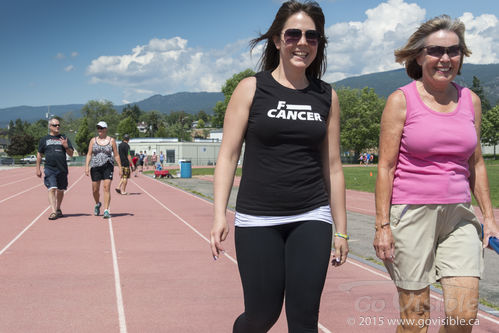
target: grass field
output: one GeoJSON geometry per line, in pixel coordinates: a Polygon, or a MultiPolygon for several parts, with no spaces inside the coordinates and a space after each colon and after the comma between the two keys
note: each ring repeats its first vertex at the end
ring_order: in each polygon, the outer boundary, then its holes
{"type": "MultiPolygon", "coordinates": [[[[377,173],[377,170],[376,166],[370,166],[366,167],[343,167],[344,172],[346,187],[348,189],[374,193],[377,173]]],[[[499,208],[499,161],[486,161],[492,204],[495,208],[499,208]]],[[[214,172],[214,168],[192,168],[192,175],[212,175],[214,172]]],[[[237,168],[236,175],[241,176],[241,168],[237,168]]],[[[476,202],[473,198],[473,204],[476,205],[476,202]]]]}

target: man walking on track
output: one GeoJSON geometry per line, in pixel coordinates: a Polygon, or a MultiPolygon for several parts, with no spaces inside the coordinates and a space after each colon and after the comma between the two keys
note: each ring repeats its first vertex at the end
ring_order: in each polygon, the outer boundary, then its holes
{"type": "Polygon", "coordinates": [[[120,158],[122,165],[122,176],[119,184],[117,188],[115,189],[118,194],[127,195],[126,189],[128,178],[130,178],[131,170],[134,164],[133,165],[132,159],[130,155],[130,147],[128,143],[130,139],[129,135],[125,134],[122,141],[119,145],[118,150],[120,158]]]}
{"type": "Polygon", "coordinates": [[[49,134],[40,139],[38,149],[36,167],[36,175],[41,178],[41,171],[40,167],[42,159],[42,155],[45,155],[44,174],[44,183],[48,190],[48,197],[52,211],[48,218],[50,220],[55,220],[63,216],[61,209],[61,204],[64,196],[64,192],[67,188],[68,184],[68,168],[66,158],[66,154],[72,157],[74,150],[69,139],[64,135],[60,134],[60,123],[57,118],[53,118],[48,121],[49,127],[49,134]]]}

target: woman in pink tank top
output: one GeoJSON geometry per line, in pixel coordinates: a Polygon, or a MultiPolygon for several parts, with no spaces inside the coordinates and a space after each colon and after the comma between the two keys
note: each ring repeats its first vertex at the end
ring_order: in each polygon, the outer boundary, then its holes
{"type": "Polygon", "coordinates": [[[444,326],[466,332],[470,331],[476,319],[478,308],[478,286],[483,268],[483,247],[487,247],[489,236],[499,236],[499,228],[496,224],[490,199],[487,175],[480,145],[481,103],[479,97],[468,89],[453,83],[454,78],[460,73],[464,57],[471,54],[464,40],[464,23],[443,15],[423,23],[403,47],[395,52],[396,61],[405,65],[407,73],[414,81],[391,94],[386,103],[381,122],[378,174],[376,186],[376,221],[374,243],[377,256],[383,260],[398,290],[402,319],[397,332],[416,331],[427,332],[430,315],[430,285],[439,280],[443,287],[446,318],[461,318],[461,322],[445,322],[444,326]],[[484,216],[484,238],[482,244],[480,223],[475,216],[471,204],[471,192],[475,197],[484,216]],[[407,318],[416,319],[411,326],[407,318]]]}

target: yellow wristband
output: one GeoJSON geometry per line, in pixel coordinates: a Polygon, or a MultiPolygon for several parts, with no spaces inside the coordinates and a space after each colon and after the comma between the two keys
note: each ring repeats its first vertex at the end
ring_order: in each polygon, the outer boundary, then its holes
{"type": "Polygon", "coordinates": [[[334,236],[337,237],[344,238],[342,239],[348,240],[350,237],[348,235],[340,233],[335,233],[334,236]]]}

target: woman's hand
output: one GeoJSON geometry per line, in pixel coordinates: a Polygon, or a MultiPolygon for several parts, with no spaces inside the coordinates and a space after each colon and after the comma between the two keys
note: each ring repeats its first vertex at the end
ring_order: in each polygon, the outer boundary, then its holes
{"type": "Polygon", "coordinates": [[[229,231],[229,227],[225,217],[219,218],[215,217],[214,221],[210,235],[210,243],[212,255],[215,261],[217,260],[220,254],[220,252],[224,253],[225,251],[223,247],[221,246],[221,242],[225,240],[227,236],[229,231]]]}
{"type": "Polygon", "coordinates": [[[378,258],[384,261],[387,260],[393,262],[394,258],[394,241],[392,233],[390,227],[386,226],[387,227],[381,227],[376,231],[373,244],[378,258]]]}
{"type": "Polygon", "coordinates": [[[85,168],[85,172],[86,176],[89,176],[89,168],[87,168],[89,167],[85,168]]]}
{"type": "Polygon", "coordinates": [[[499,239],[499,227],[495,222],[493,218],[484,218],[483,231],[483,247],[485,248],[489,246],[489,238],[491,237],[495,237],[499,239]]]}
{"type": "Polygon", "coordinates": [[[332,260],[331,262],[332,266],[337,267],[345,263],[348,255],[349,249],[348,242],[346,239],[339,237],[334,237],[334,248],[335,250],[332,256],[332,260]]]}

